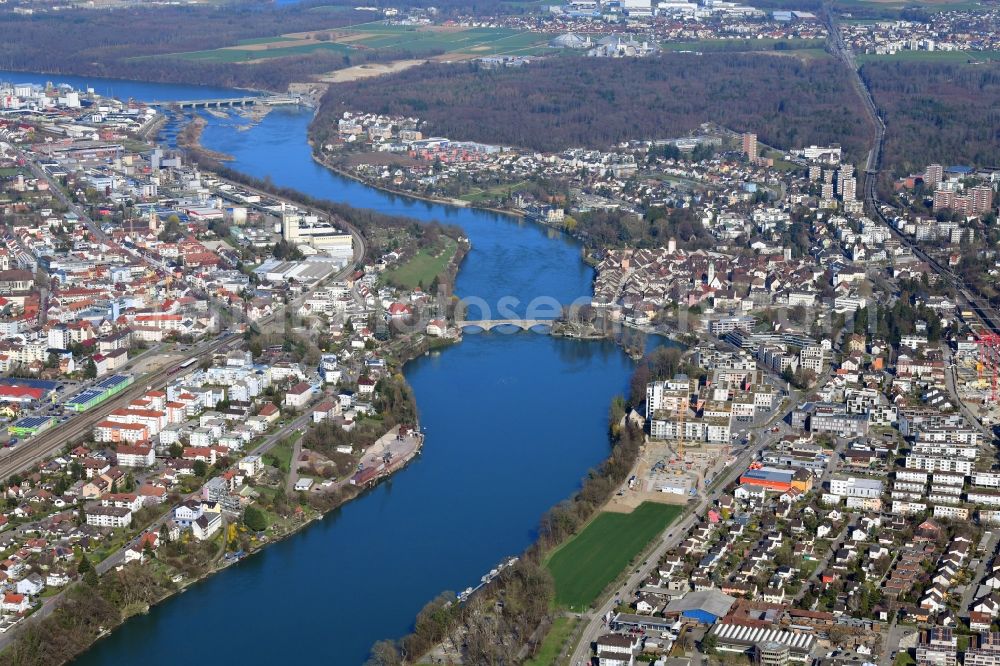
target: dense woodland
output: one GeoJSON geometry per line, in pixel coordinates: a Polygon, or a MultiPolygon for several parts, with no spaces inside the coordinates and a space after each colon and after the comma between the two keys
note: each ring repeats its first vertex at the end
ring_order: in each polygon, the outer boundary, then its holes
{"type": "MultiPolygon", "coordinates": [[[[0,654],[0,666],[53,666],[66,663],[86,649],[102,631],[116,626],[129,615],[156,602],[172,591],[172,585],[148,566],[130,565],[119,571],[112,571],[99,579],[88,560],[82,559],[78,563],[82,582],[71,584],[66,590],[58,608],[43,619],[26,624],[10,646],[0,654]]],[[[197,571],[203,571],[208,559],[214,554],[215,547],[199,544],[192,556],[197,560],[197,571]]],[[[171,547],[180,553],[186,550],[178,542],[171,547]]],[[[164,545],[163,554],[166,559],[169,547],[164,545]]]]}
{"type": "MultiPolygon", "coordinates": [[[[82,9],[22,16],[8,13],[0,14],[0,27],[6,47],[0,57],[0,68],[61,74],[114,77],[154,81],[264,88],[283,90],[291,80],[304,80],[307,75],[331,70],[345,65],[345,55],[327,52],[278,59],[253,65],[244,65],[204,62],[168,57],[144,58],[230,46],[243,40],[352,24],[370,20],[371,14],[343,7],[319,9],[309,7],[309,3],[279,6],[269,2],[253,1],[237,4],[136,7],[107,12],[82,9]]],[[[350,56],[362,59],[401,57],[406,53],[372,52],[350,56]]]]}
{"type": "Polygon", "coordinates": [[[922,171],[927,163],[967,163],[979,166],[1000,166],[1000,64],[993,63],[977,65],[900,61],[864,64],[862,75],[870,87],[876,102],[886,119],[886,142],[883,158],[883,165],[897,176],[922,171]]]}
{"type": "MultiPolygon", "coordinates": [[[[114,77],[150,81],[285,90],[290,82],[307,80],[312,75],[359,63],[436,55],[440,50],[356,49],[347,54],[328,51],[278,58],[252,64],[221,63],[169,57],[174,54],[232,46],[243,40],[339,27],[372,21],[373,13],[354,10],[358,3],[347,0],[307,0],[282,6],[266,0],[249,0],[241,2],[145,7],[138,5],[112,11],[75,9],[25,15],[0,12],[0,27],[5,47],[0,58],[0,69],[71,75],[114,77]]],[[[435,6],[442,16],[457,14],[524,13],[526,6],[499,0],[445,1],[410,0],[409,6],[435,6]]],[[[385,2],[375,2],[368,6],[391,6],[385,2]]]]}
{"type": "Polygon", "coordinates": [[[705,228],[693,209],[652,207],[642,216],[619,210],[594,210],[577,217],[574,232],[589,247],[597,248],[610,247],[662,247],[667,239],[674,237],[682,248],[691,250],[712,248],[718,243],[705,228]]]}
{"type": "Polygon", "coordinates": [[[840,143],[850,154],[861,155],[872,134],[844,68],[830,57],[804,61],[794,57],[722,54],[667,54],[649,59],[605,59],[551,58],[526,67],[496,70],[469,64],[447,65],[429,64],[381,79],[332,86],[325,97],[320,118],[314,125],[315,138],[322,142],[335,128],[335,120],[345,109],[417,116],[429,122],[429,132],[464,139],[554,151],[573,146],[608,146],[624,140],[682,136],[709,120],[739,131],[755,131],[763,142],[784,148],[813,144],[840,143]]]}

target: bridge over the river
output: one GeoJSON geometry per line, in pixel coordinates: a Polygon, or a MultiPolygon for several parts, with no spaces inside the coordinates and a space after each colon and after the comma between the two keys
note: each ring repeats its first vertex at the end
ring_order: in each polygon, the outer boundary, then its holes
{"type": "Polygon", "coordinates": [[[158,107],[176,107],[182,109],[215,108],[222,108],[243,107],[259,105],[275,106],[280,105],[299,105],[303,103],[300,96],[280,95],[270,95],[268,96],[250,96],[226,98],[215,98],[191,100],[156,101],[148,102],[147,106],[158,107]]]}
{"type": "Polygon", "coordinates": [[[488,320],[464,320],[456,321],[456,326],[462,329],[473,328],[478,328],[488,332],[497,327],[515,327],[525,331],[533,329],[537,327],[545,327],[551,329],[554,322],[548,319],[490,319],[488,320]]]}

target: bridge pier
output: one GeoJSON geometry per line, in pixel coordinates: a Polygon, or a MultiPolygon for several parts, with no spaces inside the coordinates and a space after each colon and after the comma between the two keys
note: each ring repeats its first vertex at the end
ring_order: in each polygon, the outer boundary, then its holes
{"type": "Polygon", "coordinates": [[[493,319],[491,320],[464,320],[456,321],[456,326],[461,329],[478,328],[485,332],[491,331],[495,328],[507,326],[517,328],[523,331],[530,331],[538,327],[545,327],[550,332],[554,320],[523,319],[493,319]]]}

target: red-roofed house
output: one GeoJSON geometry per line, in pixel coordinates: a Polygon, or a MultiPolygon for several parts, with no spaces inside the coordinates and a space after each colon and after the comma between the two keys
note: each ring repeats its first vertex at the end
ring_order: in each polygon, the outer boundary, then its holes
{"type": "Polygon", "coordinates": [[[166,499],[167,491],[163,486],[150,484],[143,484],[137,491],[139,495],[143,500],[143,506],[157,505],[161,503],[166,499]]]}
{"type": "Polygon", "coordinates": [[[280,409],[275,404],[268,402],[262,407],[258,413],[258,415],[265,418],[270,423],[274,423],[280,419],[280,409]]]}
{"type": "Polygon", "coordinates": [[[135,561],[143,562],[147,545],[150,550],[155,550],[158,545],[158,532],[148,532],[140,537],[133,546],[127,549],[124,555],[124,563],[135,561]]]}
{"type": "Polygon", "coordinates": [[[306,382],[300,382],[287,391],[284,398],[284,405],[294,409],[300,409],[306,405],[312,397],[313,393],[312,386],[306,382]]]}
{"type": "Polygon", "coordinates": [[[147,467],[152,466],[155,462],[155,453],[151,446],[145,445],[140,445],[136,446],[119,446],[116,451],[117,462],[119,466],[126,467],[147,467]]]}
{"type": "Polygon", "coordinates": [[[28,610],[29,606],[29,601],[27,595],[9,592],[4,594],[3,600],[0,603],[0,609],[6,612],[13,613],[22,613],[28,610]]]}
{"type": "Polygon", "coordinates": [[[325,400],[314,407],[312,411],[312,418],[314,423],[318,423],[332,418],[340,413],[339,404],[331,400],[325,400]]]}
{"type": "Polygon", "coordinates": [[[211,447],[185,447],[182,454],[182,459],[194,461],[200,460],[213,465],[216,461],[216,451],[211,447]]]}

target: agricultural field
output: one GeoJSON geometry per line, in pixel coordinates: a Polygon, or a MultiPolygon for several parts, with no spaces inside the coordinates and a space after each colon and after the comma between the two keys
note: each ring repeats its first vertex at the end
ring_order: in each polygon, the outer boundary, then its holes
{"type": "Polygon", "coordinates": [[[932,12],[941,11],[955,11],[978,10],[984,8],[984,4],[976,0],[919,0],[915,2],[911,0],[835,0],[834,7],[842,11],[849,11],[853,8],[882,8],[888,10],[898,10],[906,8],[917,8],[932,12]]]}
{"type": "Polygon", "coordinates": [[[258,43],[218,49],[177,54],[174,56],[189,60],[202,61],[216,63],[253,63],[275,58],[308,54],[318,51],[329,51],[347,54],[351,49],[347,46],[339,43],[308,40],[299,40],[303,43],[296,44],[284,39],[260,41],[258,43]]]}
{"type": "Polygon", "coordinates": [[[904,50],[890,55],[858,54],[857,61],[862,64],[872,62],[920,62],[943,63],[977,63],[1000,60],[1000,52],[996,51],[916,51],[904,50]]]}
{"type": "Polygon", "coordinates": [[[547,560],[547,566],[554,579],[556,590],[556,604],[577,611],[583,611],[594,602],[598,596],[648,544],[659,533],[677,518],[684,507],[645,502],[630,513],[602,512],[580,532],[553,553],[547,560]]]}
{"type": "Polygon", "coordinates": [[[532,55],[546,50],[549,35],[502,28],[467,28],[456,26],[403,26],[374,22],[342,28],[297,33],[245,40],[236,45],[210,50],[173,54],[184,59],[217,63],[253,63],[276,58],[308,54],[319,51],[330,51],[347,55],[368,50],[379,50],[408,53],[414,56],[438,56],[444,59],[464,59],[492,55],[532,55]]]}

